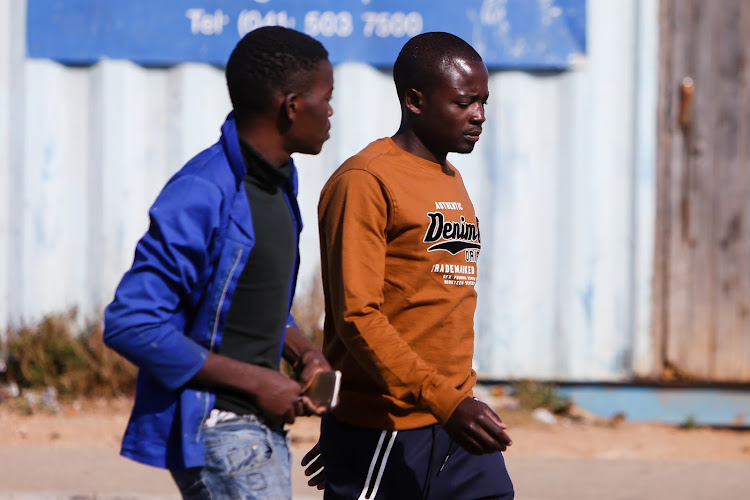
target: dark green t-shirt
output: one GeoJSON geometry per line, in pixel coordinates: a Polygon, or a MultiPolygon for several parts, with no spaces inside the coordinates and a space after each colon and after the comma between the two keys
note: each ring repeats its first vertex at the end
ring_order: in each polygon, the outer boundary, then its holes
{"type": "MultiPolygon", "coordinates": [[[[255,243],[240,277],[229,309],[219,353],[244,362],[278,370],[282,340],[287,318],[291,280],[296,258],[296,235],[293,217],[281,186],[289,179],[291,168],[289,164],[279,167],[272,165],[241,138],[240,143],[247,170],[244,185],[251,209],[255,243]]],[[[243,396],[235,393],[225,391],[217,393],[215,408],[242,414],[259,414],[257,408],[243,396]]]]}

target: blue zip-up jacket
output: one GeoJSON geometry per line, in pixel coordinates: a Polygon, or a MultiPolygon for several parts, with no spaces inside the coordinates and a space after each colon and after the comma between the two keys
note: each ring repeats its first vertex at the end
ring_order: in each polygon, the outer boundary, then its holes
{"type": "MultiPolygon", "coordinates": [[[[219,142],[198,154],[170,179],[150,209],[150,228],[137,244],[133,265],[124,275],[104,316],[104,339],[106,344],[139,367],[134,407],[123,440],[121,453],[134,460],[162,468],[179,469],[204,465],[204,451],[200,425],[214,406],[214,393],[184,387],[206,362],[209,351],[215,351],[220,346],[226,317],[236,285],[255,241],[249,203],[244,188],[243,181],[246,171],[233,116],[231,112],[222,127],[222,135],[219,142]]],[[[292,174],[283,189],[297,229],[297,246],[302,225],[297,200],[297,173],[292,162],[292,174]]],[[[292,301],[299,264],[299,249],[289,288],[289,307],[292,301]]],[[[295,325],[290,313],[286,326],[295,325]]]]}

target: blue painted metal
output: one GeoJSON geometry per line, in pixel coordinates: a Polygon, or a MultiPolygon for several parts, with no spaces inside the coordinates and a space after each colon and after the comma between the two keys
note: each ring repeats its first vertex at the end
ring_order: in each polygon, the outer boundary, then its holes
{"type": "Polygon", "coordinates": [[[561,386],[558,392],[560,396],[569,399],[577,405],[599,416],[611,417],[622,413],[627,421],[638,422],[655,422],[677,424],[750,427],[750,389],[730,389],[718,387],[700,387],[674,388],[635,386],[561,386]]]}
{"type": "Polygon", "coordinates": [[[449,31],[471,42],[483,56],[488,66],[494,68],[565,69],[586,54],[586,0],[468,0],[440,2],[439,6],[432,0],[317,0],[313,2],[300,0],[198,0],[187,4],[182,0],[77,0],[28,0],[28,52],[31,57],[48,58],[66,63],[91,64],[104,58],[129,60],[148,65],[166,65],[187,62],[198,62],[223,65],[238,39],[252,29],[266,25],[282,25],[305,32],[325,43],[334,63],[357,61],[390,68],[404,42],[410,37],[425,31],[449,31]]]}

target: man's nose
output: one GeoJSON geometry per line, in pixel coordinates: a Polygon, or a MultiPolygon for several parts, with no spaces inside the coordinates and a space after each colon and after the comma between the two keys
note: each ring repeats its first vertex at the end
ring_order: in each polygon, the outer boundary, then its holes
{"type": "Polygon", "coordinates": [[[472,117],[472,121],[480,124],[484,123],[486,119],[484,105],[482,104],[478,104],[472,117]]]}

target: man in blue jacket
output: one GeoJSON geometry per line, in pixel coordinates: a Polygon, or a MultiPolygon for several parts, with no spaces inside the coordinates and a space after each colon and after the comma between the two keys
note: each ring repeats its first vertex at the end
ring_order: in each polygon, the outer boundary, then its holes
{"type": "Polygon", "coordinates": [[[289,452],[284,425],[293,422],[296,416],[323,412],[299,394],[316,371],[331,369],[320,351],[295,324],[290,312],[299,262],[298,241],[302,225],[296,200],[297,176],[291,153],[318,154],[329,136],[333,75],[326,48],[307,35],[281,27],[264,27],[248,33],[235,47],[226,65],[226,78],[233,109],[223,126],[219,142],[195,156],[167,183],[150,210],[150,228],[138,243],[132,268],[126,272],[105,312],[105,342],[139,367],[135,403],[122,445],[122,455],[143,463],[169,469],[185,498],[291,498],[289,452]],[[281,356],[294,365],[293,379],[279,371],[281,356]]]}

